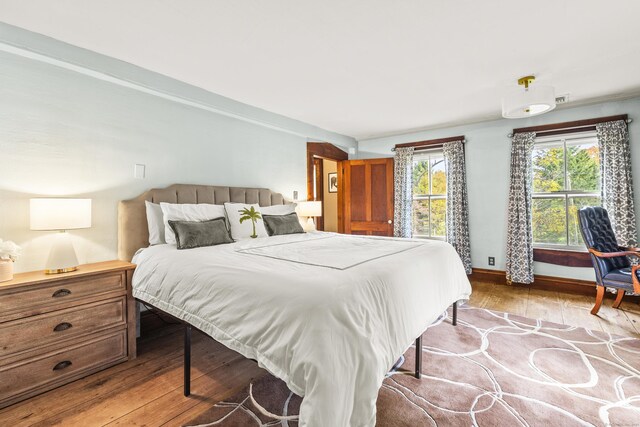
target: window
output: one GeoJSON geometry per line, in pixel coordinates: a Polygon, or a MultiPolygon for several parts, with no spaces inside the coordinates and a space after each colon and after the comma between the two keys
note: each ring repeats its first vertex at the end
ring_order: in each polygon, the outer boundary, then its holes
{"type": "Polygon", "coordinates": [[[595,135],[582,135],[563,138],[555,137],[537,138],[533,152],[533,185],[532,218],[533,241],[535,246],[579,250],[585,249],[578,222],[577,211],[584,206],[600,206],[600,169],[598,144],[595,135]]]}
{"type": "Polygon", "coordinates": [[[445,240],[446,194],[446,174],[444,157],[441,150],[418,153],[414,155],[413,184],[413,203],[412,207],[413,223],[413,237],[441,239],[445,240]]]}

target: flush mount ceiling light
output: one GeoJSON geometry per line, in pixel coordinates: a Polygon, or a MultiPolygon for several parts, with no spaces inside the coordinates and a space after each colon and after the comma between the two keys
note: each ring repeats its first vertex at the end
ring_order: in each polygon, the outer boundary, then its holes
{"type": "Polygon", "coordinates": [[[502,101],[502,117],[512,119],[529,117],[545,113],[552,110],[556,107],[555,94],[554,88],[550,86],[537,85],[531,86],[535,79],[535,76],[526,76],[518,79],[518,87],[512,87],[509,88],[502,101]],[[524,88],[519,87],[524,85],[524,88]]]}

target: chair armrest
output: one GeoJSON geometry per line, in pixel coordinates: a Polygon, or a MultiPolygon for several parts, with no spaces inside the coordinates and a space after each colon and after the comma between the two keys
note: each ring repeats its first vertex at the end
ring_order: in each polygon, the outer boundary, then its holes
{"type": "Polygon", "coordinates": [[[611,252],[600,252],[592,248],[589,248],[589,253],[590,253],[599,258],[610,258],[624,256],[634,256],[638,258],[640,258],[640,252],[627,251],[611,252]]]}
{"type": "Polygon", "coordinates": [[[640,254],[640,248],[633,247],[629,247],[619,246],[619,249],[622,251],[639,252],[640,254]]]}

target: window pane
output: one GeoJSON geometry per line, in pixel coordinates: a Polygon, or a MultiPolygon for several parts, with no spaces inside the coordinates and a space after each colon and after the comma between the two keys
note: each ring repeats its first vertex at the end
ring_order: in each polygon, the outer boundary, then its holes
{"type": "Polygon", "coordinates": [[[414,162],[413,177],[413,195],[429,195],[429,162],[428,158],[425,159],[414,162]]]}
{"type": "Polygon", "coordinates": [[[543,145],[534,147],[533,154],[533,191],[536,193],[560,191],[564,190],[564,149],[562,145],[543,145]]]}
{"type": "Polygon", "coordinates": [[[413,237],[419,237],[421,236],[426,237],[430,237],[429,228],[429,200],[414,200],[412,208],[413,222],[413,237]]]}
{"type": "Polygon", "coordinates": [[[446,179],[444,157],[435,157],[431,158],[432,178],[432,193],[430,194],[445,195],[446,193],[446,179]]]}
{"type": "Polygon", "coordinates": [[[577,190],[598,192],[600,187],[599,182],[600,169],[599,171],[599,155],[597,141],[575,144],[567,143],[567,190],[577,190]]]}
{"type": "MultiPolygon", "coordinates": [[[[446,227],[445,221],[446,215],[446,199],[435,199],[431,198],[431,236],[444,238],[446,237],[445,233],[446,227]]],[[[435,177],[434,179],[434,185],[435,183],[435,177]]]]}
{"type": "Polygon", "coordinates": [[[534,198],[532,206],[533,238],[534,243],[543,244],[556,244],[567,245],[566,232],[566,224],[565,201],[564,197],[555,197],[553,198],[534,198]]]}
{"type": "Polygon", "coordinates": [[[590,196],[582,196],[580,197],[569,197],[569,245],[574,246],[584,246],[583,240],[579,228],[577,213],[580,208],[587,206],[601,206],[600,197],[590,196]]]}

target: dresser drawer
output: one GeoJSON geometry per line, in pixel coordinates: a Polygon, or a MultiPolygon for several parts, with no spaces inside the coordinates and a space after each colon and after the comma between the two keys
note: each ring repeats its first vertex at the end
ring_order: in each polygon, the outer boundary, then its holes
{"type": "Polygon", "coordinates": [[[107,274],[91,277],[56,281],[45,285],[33,286],[14,291],[0,294],[0,322],[8,320],[12,318],[26,316],[54,310],[65,306],[69,303],[90,296],[116,291],[126,291],[126,281],[123,273],[119,273],[107,274]]]}
{"type": "Polygon", "coordinates": [[[44,346],[75,337],[112,327],[126,324],[126,297],[117,298],[78,306],[72,308],[29,317],[5,323],[0,329],[0,360],[6,356],[18,352],[44,346]]]}
{"type": "Polygon", "coordinates": [[[80,377],[105,365],[123,360],[126,356],[126,331],[122,330],[72,346],[7,366],[0,366],[0,407],[3,406],[3,401],[13,400],[24,394],[30,394],[34,391],[43,389],[66,382],[70,379],[80,377]]]}

